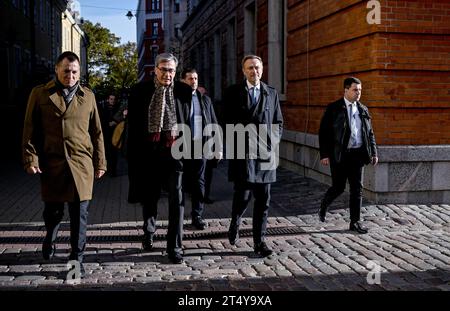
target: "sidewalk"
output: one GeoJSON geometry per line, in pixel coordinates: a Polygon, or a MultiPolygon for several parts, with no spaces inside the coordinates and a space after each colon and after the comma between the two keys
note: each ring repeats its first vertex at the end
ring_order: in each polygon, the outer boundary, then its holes
{"type": "Polygon", "coordinates": [[[215,170],[213,196],[217,202],[207,206],[205,215],[210,227],[204,231],[195,231],[190,225],[190,203],[187,198],[185,213],[184,264],[172,265],[165,255],[165,236],[167,228],[167,200],[165,196],[160,200],[158,228],[154,251],[144,252],[141,248],[141,211],[139,206],[127,203],[127,176],[113,177],[107,176],[95,184],[95,195],[90,208],[87,249],[85,258],[86,278],[74,285],[66,281],[69,250],[69,226],[66,215],[60,231],[55,258],[50,262],[43,261],[40,251],[44,230],[38,177],[27,176],[18,165],[1,165],[0,181],[0,290],[14,289],[115,290],[230,290],[234,291],[257,290],[450,290],[450,205],[376,205],[365,202],[361,213],[370,232],[364,236],[348,232],[348,194],[341,196],[332,206],[326,223],[320,223],[316,214],[320,200],[328,186],[280,168],[278,182],[272,186],[272,206],[269,215],[267,243],[276,253],[265,259],[254,256],[251,234],[251,208],[247,211],[240,240],[236,246],[231,246],[226,237],[231,211],[232,185],[226,181],[226,163],[215,170]],[[373,268],[372,263],[379,264],[380,283],[370,285],[367,280],[368,273],[376,280],[377,267],[373,268]]]}

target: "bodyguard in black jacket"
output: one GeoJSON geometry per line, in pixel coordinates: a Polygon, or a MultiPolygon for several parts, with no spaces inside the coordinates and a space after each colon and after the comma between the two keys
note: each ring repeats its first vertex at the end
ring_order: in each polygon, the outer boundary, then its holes
{"type": "Polygon", "coordinates": [[[319,219],[324,222],[328,206],[345,190],[346,181],[349,180],[350,190],[350,230],[365,234],[367,230],[360,224],[360,210],[362,202],[362,182],[363,166],[371,163],[375,166],[378,162],[375,138],[371,123],[371,118],[367,107],[359,102],[362,88],[361,81],[353,76],[344,80],[344,98],[328,105],[321,121],[319,133],[320,156],[322,165],[330,165],[332,180],[332,185],[325,194],[319,210],[319,219]]]}
{"type": "Polygon", "coordinates": [[[246,80],[242,83],[229,87],[224,94],[224,102],[225,116],[227,125],[247,127],[250,131],[246,134],[245,139],[239,139],[239,134],[246,131],[234,131],[234,141],[229,140],[231,135],[227,132],[227,158],[229,162],[229,180],[234,182],[234,193],[232,207],[232,215],[228,235],[230,244],[234,245],[239,237],[239,228],[241,220],[253,193],[255,197],[255,203],[253,211],[253,237],[255,253],[264,257],[268,256],[273,253],[268,247],[264,240],[270,203],[270,184],[276,181],[276,169],[278,162],[277,156],[274,152],[277,148],[281,135],[283,120],[277,90],[260,81],[263,70],[263,64],[261,58],[253,55],[243,57],[242,66],[246,80]],[[260,125],[266,128],[269,134],[273,131],[274,136],[270,137],[259,131],[260,125]],[[230,158],[231,150],[235,150],[230,158]],[[240,152],[242,157],[238,158],[240,152]],[[254,130],[258,131],[257,135],[254,130]]]}
{"type": "Polygon", "coordinates": [[[198,89],[198,72],[193,68],[185,68],[181,74],[182,81],[192,88],[189,105],[185,106],[186,116],[191,121],[188,123],[191,133],[191,150],[190,157],[183,160],[184,166],[185,186],[189,186],[191,194],[192,210],[191,208],[192,224],[197,230],[204,230],[207,226],[207,222],[203,219],[205,195],[205,177],[206,163],[207,159],[215,158],[217,160],[222,159],[222,141],[218,127],[219,127],[212,103],[209,97],[201,93],[198,89]],[[208,154],[204,154],[203,146],[211,141],[212,136],[207,134],[205,129],[208,125],[215,131],[218,136],[217,143],[213,146],[215,150],[209,150],[208,154]],[[196,144],[202,147],[198,152],[193,152],[196,144]]]}

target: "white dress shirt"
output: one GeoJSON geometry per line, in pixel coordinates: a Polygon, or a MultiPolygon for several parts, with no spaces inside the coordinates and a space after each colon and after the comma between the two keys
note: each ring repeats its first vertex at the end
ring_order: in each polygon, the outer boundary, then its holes
{"type": "Polygon", "coordinates": [[[348,147],[348,149],[356,148],[360,148],[363,144],[362,139],[362,123],[358,108],[357,107],[357,103],[355,102],[351,102],[344,97],[348,114],[349,126],[351,130],[351,136],[349,140],[348,147]],[[356,137],[356,143],[352,144],[353,143],[352,136],[356,137]],[[352,121],[356,123],[353,125],[352,121]]]}

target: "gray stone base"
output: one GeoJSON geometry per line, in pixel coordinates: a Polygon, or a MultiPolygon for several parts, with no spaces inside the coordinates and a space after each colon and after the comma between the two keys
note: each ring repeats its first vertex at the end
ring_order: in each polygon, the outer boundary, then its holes
{"type": "MultiPolygon", "coordinates": [[[[365,167],[364,180],[364,197],[376,203],[383,203],[446,204],[450,202],[450,145],[434,145],[432,146],[378,146],[379,164],[375,167],[370,165],[365,167]]],[[[331,184],[330,169],[320,164],[318,136],[304,133],[285,130],[280,148],[280,165],[326,184],[331,184]]]]}

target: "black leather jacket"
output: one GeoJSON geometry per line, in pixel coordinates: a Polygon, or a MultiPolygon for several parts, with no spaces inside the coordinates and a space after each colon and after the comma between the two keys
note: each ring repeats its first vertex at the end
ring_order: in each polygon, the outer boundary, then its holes
{"type": "MultiPolygon", "coordinates": [[[[319,132],[320,158],[322,159],[327,158],[336,163],[340,163],[342,156],[342,154],[347,148],[350,136],[350,129],[346,105],[343,97],[341,99],[328,105],[321,121],[319,132]]],[[[371,122],[371,117],[369,113],[368,108],[359,102],[357,102],[357,108],[358,108],[362,123],[362,134],[363,146],[365,155],[363,160],[364,164],[369,164],[372,157],[377,156],[376,144],[371,122]]]]}

